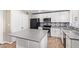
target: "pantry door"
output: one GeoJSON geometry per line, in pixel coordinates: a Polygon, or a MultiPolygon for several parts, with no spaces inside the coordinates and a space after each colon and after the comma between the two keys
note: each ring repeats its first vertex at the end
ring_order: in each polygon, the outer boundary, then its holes
{"type": "Polygon", "coordinates": [[[23,30],[28,28],[29,27],[29,23],[28,16],[27,14],[20,10],[11,10],[11,32],[15,32],[23,30]]]}

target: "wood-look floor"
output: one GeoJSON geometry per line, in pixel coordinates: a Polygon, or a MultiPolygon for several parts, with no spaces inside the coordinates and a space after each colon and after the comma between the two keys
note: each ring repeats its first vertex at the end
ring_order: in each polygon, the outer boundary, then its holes
{"type": "Polygon", "coordinates": [[[63,44],[62,43],[60,38],[54,37],[49,37],[48,40],[48,48],[64,48],[63,44]]]}
{"type": "MultiPolygon", "coordinates": [[[[62,44],[60,39],[55,37],[49,37],[48,40],[48,48],[64,48],[63,44],[62,44]]],[[[16,48],[16,42],[15,42],[11,44],[6,43],[4,44],[0,44],[0,48],[16,48]]]]}

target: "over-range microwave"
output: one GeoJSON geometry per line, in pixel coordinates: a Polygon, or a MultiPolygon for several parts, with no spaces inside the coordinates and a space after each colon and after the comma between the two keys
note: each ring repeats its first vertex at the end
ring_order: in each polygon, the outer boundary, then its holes
{"type": "Polygon", "coordinates": [[[51,18],[45,18],[44,17],[43,22],[51,22],[51,18]]]}

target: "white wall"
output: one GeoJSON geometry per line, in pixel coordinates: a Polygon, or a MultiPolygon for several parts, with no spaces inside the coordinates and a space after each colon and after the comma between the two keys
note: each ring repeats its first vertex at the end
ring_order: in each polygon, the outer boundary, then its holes
{"type": "Polygon", "coordinates": [[[43,22],[43,18],[50,17],[52,22],[69,22],[70,20],[69,19],[69,15],[70,17],[69,11],[65,11],[67,12],[62,12],[50,13],[40,14],[32,15],[32,18],[40,18],[41,22],[43,22]]]}
{"type": "Polygon", "coordinates": [[[20,10],[12,10],[11,13],[11,32],[14,32],[22,30],[22,28],[26,29],[29,28],[29,22],[28,15],[22,11],[20,10]]]}
{"type": "Polygon", "coordinates": [[[71,10],[70,13],[70,25],[74,27],[79,28],[79,10],[71,10]]]}
{"type": "Polygon", "coordinates": [[[0,10],[0,42],[4,41],[3,40],[3,11],[0,10]]]}

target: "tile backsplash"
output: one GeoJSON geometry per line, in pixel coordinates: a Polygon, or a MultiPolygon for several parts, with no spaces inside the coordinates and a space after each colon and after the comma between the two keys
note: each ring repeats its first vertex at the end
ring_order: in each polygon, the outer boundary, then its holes
{"type": "Polygon", "coordinates": [[[69,22],[50,22],[48,23],[42,22],[41,21],[40,26],[47,25],[49,25],[59,27],[68,27],[69,26],[69,22]]]}
{"type": "Polygon", "coordinates": [[[73,27],[71,26],[72,29],[79,31],[79,28],[73,27]]]}

